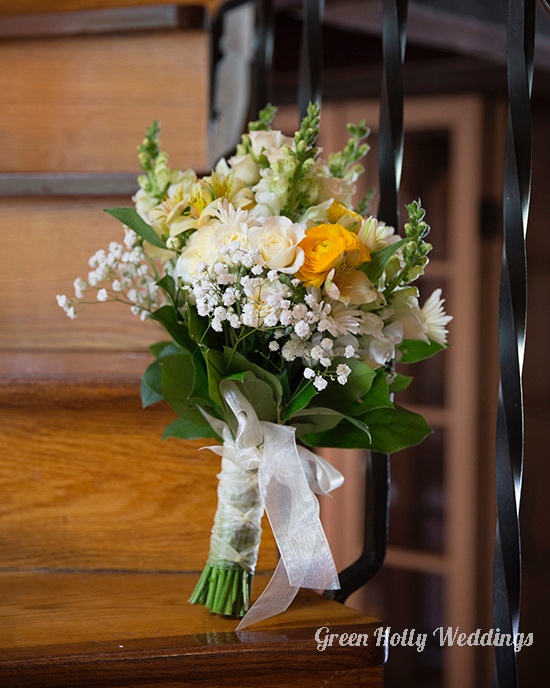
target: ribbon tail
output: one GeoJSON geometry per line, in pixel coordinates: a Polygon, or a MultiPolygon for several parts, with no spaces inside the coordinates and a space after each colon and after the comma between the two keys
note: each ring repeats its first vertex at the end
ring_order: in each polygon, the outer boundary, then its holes
{"type": "Polygon", "coordinates": [[[283,560],[281,558],[272,577],[265,589],[240,622],[236,630],[239,631],[251,625],[286,611],[297,595],[299,588],[291,585],[288,576],[283,560]]]}

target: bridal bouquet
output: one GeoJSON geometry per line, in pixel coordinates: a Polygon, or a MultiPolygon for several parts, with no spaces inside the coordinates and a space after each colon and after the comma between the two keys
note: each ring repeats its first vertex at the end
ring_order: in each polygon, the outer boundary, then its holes
{"type": "Polygon", "coordinates": [[[282,558],[266,590],[240,625],[247,625],[286,609],[300,586],[322,589],[338,587],[337,574],[320,520],[316,493],[326,493],[343,482],[340,473],[306,447],[339,447],[394,452],[422,441],[431,431],[422,417],[393,403],[393,395],[407,387],[412,378],[395,372],[394,362],[413,363],[445,348],[448,321],[438,289],[420,306],[418,289],[412,285],[428,264],[427,224],[419,201],[410,204],[403,237],[365,212],[367,201],[353,207],[354,184],[363,169],[359,161],[368,152],[365,124],[349,125],[350,138],[344,149],[323,159],[316,144],[319,128],[319,108],[312,104],[293,139],[271,128],[275,108],[267,107],[242,138],[235,155],[201,178],[192,170],[171,170],[165,153],[159,150],[159,124],[153,123],[138,150],[142,172],[133,207],[106,210],[125,225],[124,244],[113,242],[90,258],[88,278],[75,280],[75,297],[58,296],[58,303],[72,319],[81,303],[117,301],[127,304],[135,315],[158,322],[170,338],[151,347],[155,359],[142,376],[143,406],[165,400],[178,416],[164,431],[164,437],[213,438],[221,443],[211,448],[222,456],[218,501],[208,561],[190,600],[222,615],[243,616],[250,607],[250,593],[260,540],[262,515],[266,510],[282,558]]]}

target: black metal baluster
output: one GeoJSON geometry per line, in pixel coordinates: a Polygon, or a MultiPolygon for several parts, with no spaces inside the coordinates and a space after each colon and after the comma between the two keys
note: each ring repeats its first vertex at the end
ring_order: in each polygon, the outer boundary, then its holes
{"type": "MultiPolygon", "coordinates": [[[[522,376],[526,319],[526,282],[527,278],[525,244],[530,198],[531,166],[531,128],[530,101],[532,84],[535,16],[535,0],[508,0],[508,75],[509,107],[505,154],[504,181],[504,246],[501,271],[499,306],[500,385],[497,414],[496,459],[497,523],[494,563],[493,588],[493,619],[495,630],[514,636],[519,630],[521,579],[521,548],[519,515],[523,467],[523,403],[522,376]]],[[[515,688],[518,684],[516,657],[514,646],[495,646],[494,688],[515,688]]]]}
{"type": "Polygon", "coordinates": [[[403,67],[405,54],[406,34],[407,0],[384,0],[383,11],[382,43],[383,57],[383,71],[380,110],[379,139],[379,175],[380,197],[378,212],[378,218],[399,230],[399,209],[398,196],[401,177],[403,149],[403,67]]]}
{"type": "Polygon", "coordinates": [[[254,121],[261,109],[271,102],[273,53],[274,45],[274,15],[273,0],[256,0],[256,25],[255,38],[254,81],[250,119],[254,121]]]}
{"type": "Polygon", "coordinates": [[[324,0],[302,0],[302,33],[300,51],[300,59],[298,93],[298,105],[301,120],[307,113],[307,108],[310,102],[321,103],[322,87],[323,54],[322,35],[322,20],[324,9],[324,0]]]}
{"type": "MultiPolygon", "coordinates": [[[[398,196],[401,174],[403,146],[403,71],[406,37],[407,0],[384,0],[383,25],[383,81],[381,99],[379,138],[379,163],[380,191],[379,218],[397,229],[399,225],[399,213],[398,196]]],[[[365,516],[363,550],[359,559],[339,574],[341,590],[324,593],[341,602],[371,579],[381,568],[385,558],[389,528],[390,460],[389,454],[369,453],[366,468],[365,516]]]]}

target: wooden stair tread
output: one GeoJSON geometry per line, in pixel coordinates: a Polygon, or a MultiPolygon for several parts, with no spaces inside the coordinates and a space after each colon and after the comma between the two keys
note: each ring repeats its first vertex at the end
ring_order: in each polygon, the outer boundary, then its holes
{"type": "MultiPolygon", "coordinates": [[[[199,574],[175,574],[7,572],[0,574],[0,584],[4,592],[0,615],[0,678],[5,686],[81,686],[172,685],[229,686],[260,685],[257,673],[261,671],[261,686],[280,686],[282,673],[292,673],[295,686],[320,686],[320,679],[339,674],[339,685],[379,685],[386,650],[374,642],[373,633],[381,624],[373,619],[325,598],[312,591],[302,590],[288,611],[236,634],[237,621],[212,615],[203,607],[190,605],[187,601],[199,574]],[[368,633],[370,641],[364,648],[335,645],[319,653],[314,633],[322,626],[329,627],[331,633],[368,633]]],[[[258,575],[255,583],[254,596],[258,595],[269,579],[269,575],[258,575]]]]}
{"type": "MultiPolygon", "coordinates": [[[[144,5],[168,5],[167,0],[0,0],[0,15],[17,15],[43,13],[85,11],[99,9],[115,9],[125,7],[134,7],[144,5]]],[[[213,12],[223,4],[224,0],[178,0],[179,5],[202,6],[213,12]]]]}

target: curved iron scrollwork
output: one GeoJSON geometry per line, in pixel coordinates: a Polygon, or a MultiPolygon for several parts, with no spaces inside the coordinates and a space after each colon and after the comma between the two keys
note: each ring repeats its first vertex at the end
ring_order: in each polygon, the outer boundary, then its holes
{"type": "MultiPolygon", "coordinates": [[[[383,73],[379,133],[379,187],[380,199],[378,217],[389,225],[399,228],[399,210],[398,197],[401,175],[403,144],[403,69],[406,39],[407,0],[384,0],[382,41],[383,45],[383,73]]],[[[366,468],[366,482],[363,550],[358,560],[339,574],[341,590],[324,593],[342,603],[354,592],[374,577],[383,565],[387,546],[389,523],[389,507],[391,476],[390,455],[369,452],[366,468]]]]}
{"type": "MultiPolygon", "coordinates": [[[[521,576],[521,550],[519,514],[523,470],[524,428],[522,381],[526,319],[526,282],[527,278],[525,244],[530,197],[531,167],[531,131],[530,102],[532,83],[535,22],[535,0],[508,0],[508,73],[509,107],[505,154],[504,181],[504,246],[501,271],[499,306],[500,383],[497,416],[496,455],[497,527],[496,533],[493,580],[493,619],[495,628],[513,636],[519,631],[521,576]]],[[[496,646],[493,688],[512,688],[518,685],[516,658],[514,646],[496,646]]]]}

